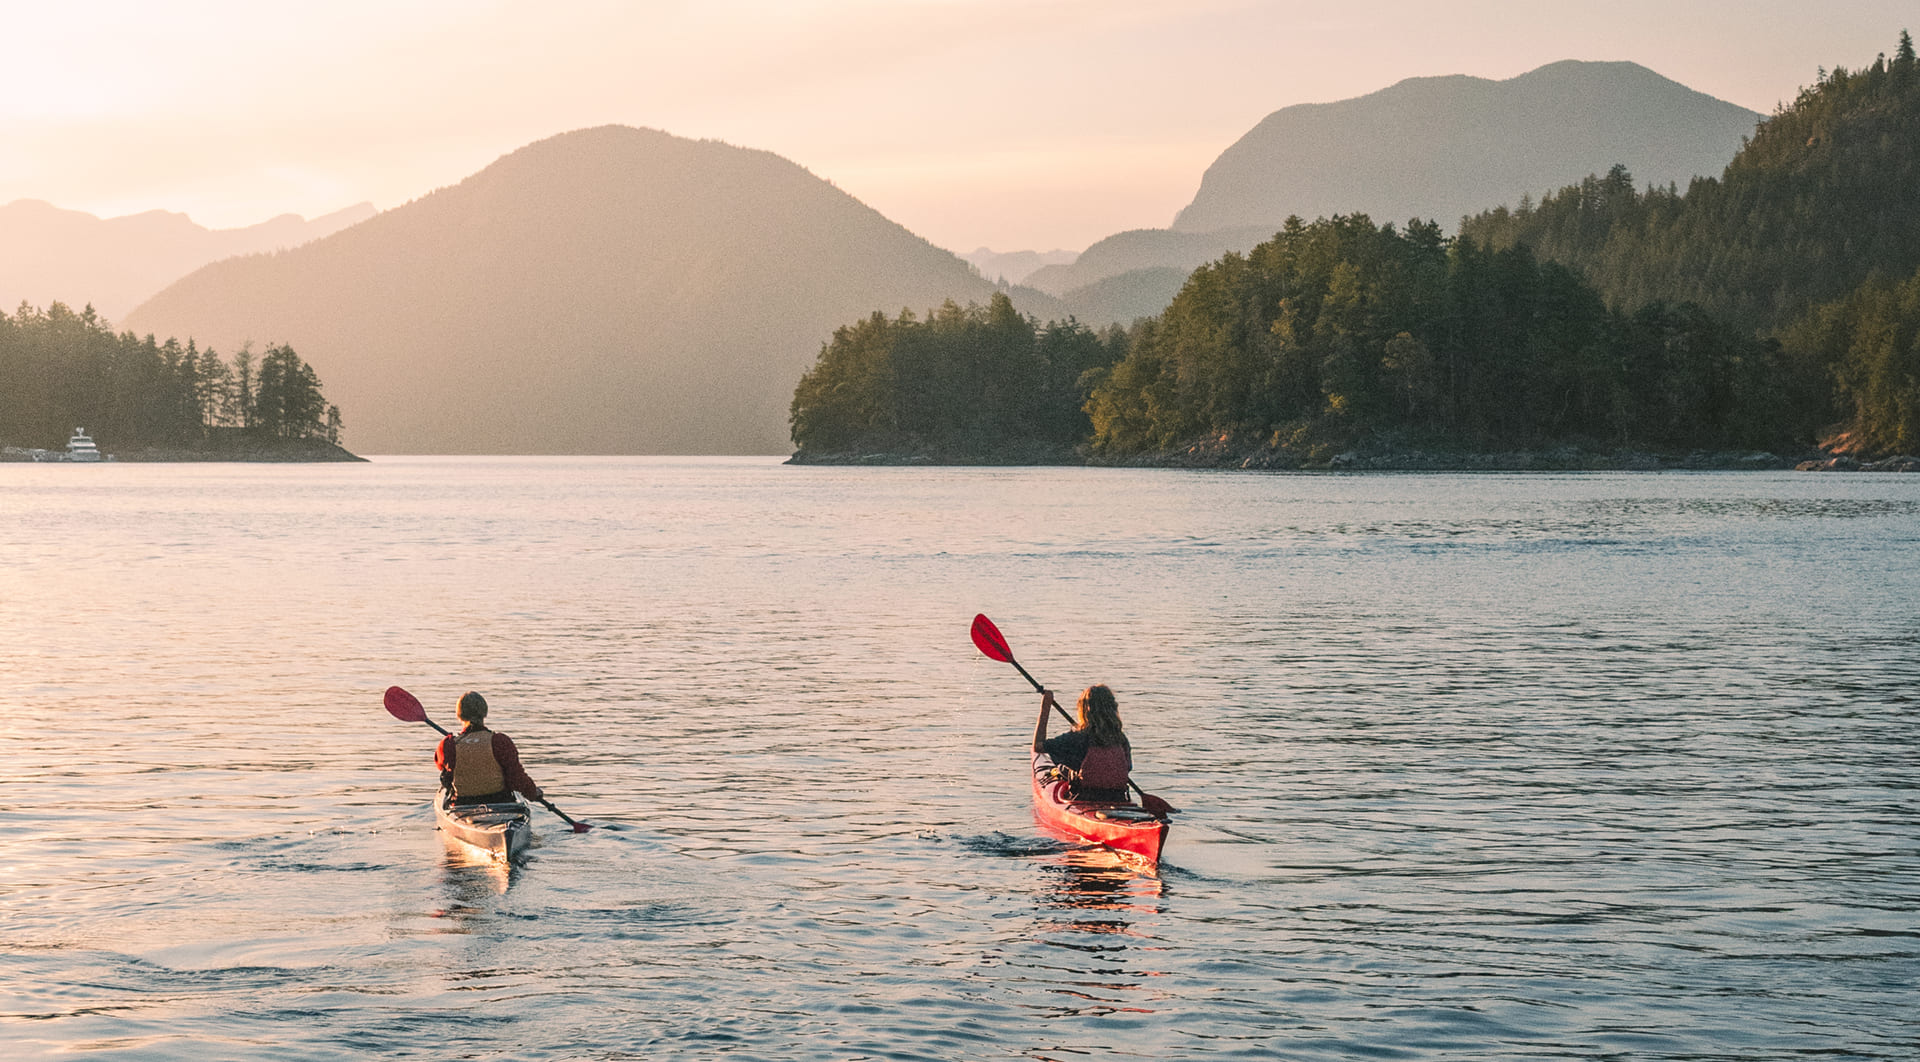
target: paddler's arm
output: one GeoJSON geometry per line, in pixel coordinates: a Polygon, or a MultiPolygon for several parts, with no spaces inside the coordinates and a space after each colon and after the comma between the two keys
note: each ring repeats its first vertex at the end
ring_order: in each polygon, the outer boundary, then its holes
{"type": "Polygon", "coordinates": [[[508,736],[495,731],[491,740],[496,762],[500,765],[508,788],[536,801],[543,799],[543,794],[524,769],[517,754],[517,748],[508,736]]]}
{"type": "Polygon", "coordinates": [[[1045,751],[1044,746],[1047,739],[1047,730],[1050,714],[1056,704],[1052,691],[1043,689],[1041,704],[1035,730],[1032,749],[1033,753],[1038,754],[1045,751]]]}

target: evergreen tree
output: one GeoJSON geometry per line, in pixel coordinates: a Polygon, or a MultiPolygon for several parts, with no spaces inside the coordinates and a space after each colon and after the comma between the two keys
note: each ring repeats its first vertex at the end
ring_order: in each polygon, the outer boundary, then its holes
{"type": "MultiPolygon", "coordinates": [[[[236,357],[238,373],[209,348],[112,331],[89,306],[77,313],[57,301],[43,311],[24,304],[12,315],[0,313],[0,445],[59,448],[75,426],[85,427],[105,447],[202,446],[213,428],[250,422],[255,374],[250,350],[236,357]]],[[[262,364],[261,381],[269,381],[274,434],[295,438],[338,437],[338,419],[322,398],[317,375],[288,348],[277,347],[262,364]]]]}
{"type": "Polygon", "coordinates": [[[1018,312],[1004,293],[995,293],[986,306],[945,303],[920,319],[907,310],[891,321],[881,312],[838,330],[797,386],[791,408],[792,437],[800,449],[817,452],[936,449],[960,455],[991,455],[1013,445],[1033,443],[1070,444],[1084,438],[1090,426],[1084,408],[1092,377],[1114,360],[1125,337],[1115,329],[1101,336],[1070,320],[1041,326],[1018,312]]]}

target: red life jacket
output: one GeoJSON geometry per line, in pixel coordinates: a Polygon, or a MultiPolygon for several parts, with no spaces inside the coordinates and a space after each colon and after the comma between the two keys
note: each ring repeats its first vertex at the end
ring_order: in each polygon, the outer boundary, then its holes
{"type": "Polygon", "coordinates": [[[1106,790],[1123,790],[1129,785],[1130,755],[1126,746],[1089,746],[1079,768],[1079,782],[1081,787],[1106,790]]]}

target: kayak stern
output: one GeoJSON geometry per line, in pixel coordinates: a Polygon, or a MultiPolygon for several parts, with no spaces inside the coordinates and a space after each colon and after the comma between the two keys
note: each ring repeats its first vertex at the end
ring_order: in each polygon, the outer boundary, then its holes
{"type": "Polygon", "coordinates": [[[1058,777],[1052,759],[1043,753],[1033,755],[1032,794],[1036,820],[1044,827],[1069,839],[1098,844],[1152,867],[1158,864],[1170,827],[1168,820],[1153,815],[1136,803],[1076,800],[1068,794],[1066,782],[1058,777]]]}

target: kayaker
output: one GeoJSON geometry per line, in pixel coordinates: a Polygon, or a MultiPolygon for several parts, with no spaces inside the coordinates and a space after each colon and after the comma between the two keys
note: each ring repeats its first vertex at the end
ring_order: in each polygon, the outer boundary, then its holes
{"type": "Polygon", "coordinates": [[[1116,699],[1110,688],[1102,684],[1088,687],[1078,698],[1078,723],[1071,731],[1052,738],[1047,737],[1048,720],[1056,704],[1052,690],[1044,690],[1033,742],[1033,753],[1045,753],[1062,769],[1075,798],[1096,801],[1126,801],[1131,762],[1130,745],[1124,733],[1116,699]]]}
{"type": "Polygon", "coordinates": [[[514,791],[535,802],[543,799],[543,793],[522,767],[515,744],[507,735],[489,730],[484,724],[489,708],[480,693],[469,691],[458,702],[457,715],[466,725],[458,734],[448,735],[438,744],[435,760],[441,771],[441,787],[451,789],[455,804],[500,803],[512,801],[514,791]]]}

